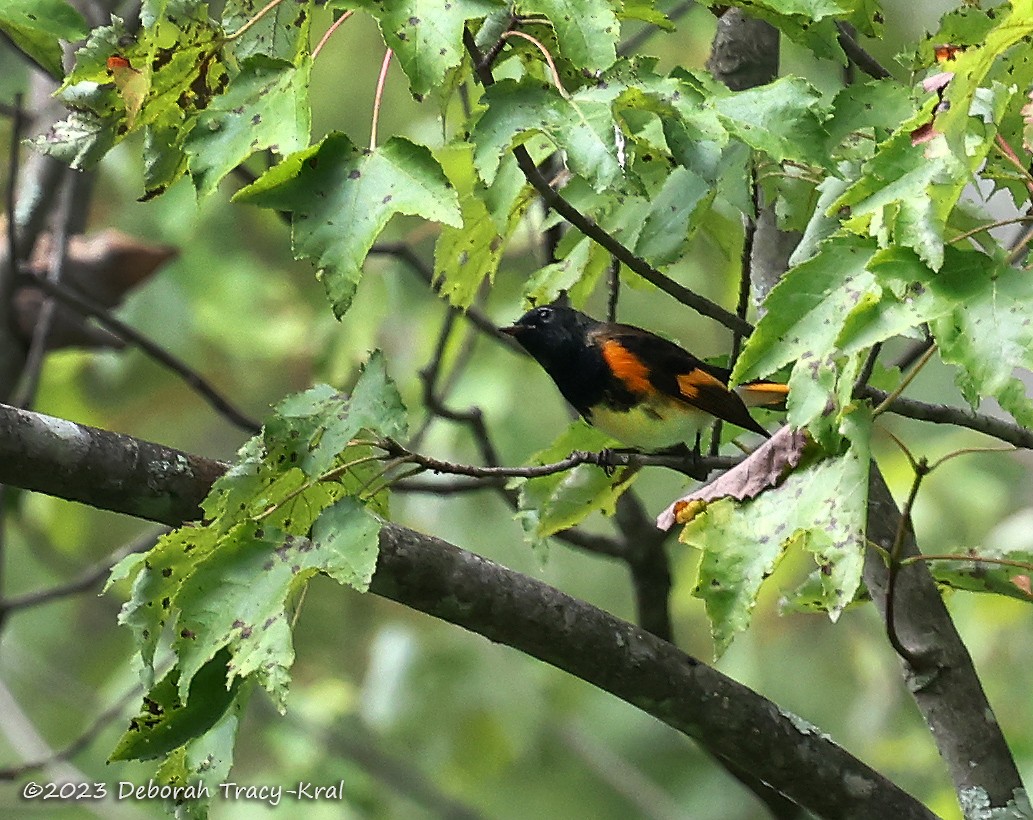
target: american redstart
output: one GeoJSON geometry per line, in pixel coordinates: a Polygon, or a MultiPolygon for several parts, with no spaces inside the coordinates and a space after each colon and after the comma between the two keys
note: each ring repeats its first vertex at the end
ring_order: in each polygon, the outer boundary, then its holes
{"type": "Polygon", "coordinates": [[[657,451],[696,442],[700,431],[719,419],[764,436],[770,435],[750,416],[747,406],[784,407],[788,388],[783,384],[762,381],[741,385],[733,390],[728,387],[730,370],[705,363],[677,345],[646,330],[630,325],[598,321],[580,311],[560,305],[543,305],[526,312],[515,324],[499,329],[515,338],[544,368],[564,397],[586,421],[629,446],[648,451],[657,451]]]}

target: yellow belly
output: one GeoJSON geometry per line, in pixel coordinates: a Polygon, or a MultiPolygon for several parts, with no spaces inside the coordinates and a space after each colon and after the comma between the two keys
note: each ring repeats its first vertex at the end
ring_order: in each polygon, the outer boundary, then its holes
{"type": "Polygon", "coordinates": [[[591,424],[629,446],[648,451],[656,451],[682,443],[692,447],[695,443],[697,434],[715,421],[714,416],[674,400],[662,400],[621,412],[601,407],[592,412],[591,424]]]}

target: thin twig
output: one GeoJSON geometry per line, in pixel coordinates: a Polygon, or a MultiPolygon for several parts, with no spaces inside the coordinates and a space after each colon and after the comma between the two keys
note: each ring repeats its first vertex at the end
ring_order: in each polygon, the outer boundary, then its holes
{"type": "MultiPolygon", "coordinates": [[[[371,247],[370,254],[391,256],[401,261],[436,293],[440,292],[440,282],[435,281],[432,268],[428,265],[406,243],[378,242],[371,247]]],[[[480,330],[515,351],[524,352],[511,336],[501,332],[493,321],[476,308],[470,307],[464,312],[463,316],[480,330]]]]}
{"type": "Polygon", "coordinates": [[[905,390],[933,356],[937,350],[937,346],[934,342],[923,354],[914,366],[904,377],[894,390],[874,409],[872,415],[876,417],[886,411],[891,404],[902,395],[905,390]]]}
{"type": "MultiPolygon", "coordinates": [[[[10,781],[58,762],[67,761],[85,749],[117,718],[121,716],[129,705],[142,695],[143,685],[137,684],[126,692],[107,709],[100,713],[88,727],[77,737],[60,749],[54,751],[46,757],[15,766],[0,769],[0,781],[10,781]]],[[[166,673],[167,666],[155,673],[160,677],[166,673]]]]}
{"type": "Polygon", "coordinates": [[[313,49],[311,57],[314,62],[319,53],[339,26],[345,22],[354,12],[354,10],[348,10],[341,15],[327,30],[314,49],[313,49]]]}
{"type": "MultiPolygon", "coordinates": [[[[944,424],[949,424],[980,432],[1023,449],[1033,449],[1033,431],[1010,422],[968,409],[943,405],[936,405],[898,396],[887,405],[884,411],[916,420],[944,424]]],[[[862,391],[861,395],[874,401],[885,403],[890,394],[868,386],[862,391]]]]}
{"type": "Polygon", "coordinates": [[[872,375],[879,356],[882,349],[882,342],[877,342],[870,350],[854,383],[852,395],[857,397],[866,386],[872,375]]]}
{"type": "Polygon", "coordinates": [[[663,466],[696,477],[702,470],[705,474],[717,469],[730,469],[742,459],[728,457],[697,459],[691,456],[631,453],[610,450],[599,452],[576,451],[565,459],[549,464],[516,467],[467,465],[445,461],[411,451],[391,439],[382,439],[376,445],[390,456],[420,465],[427,471],[479,478],[519,477],[532,478],[555,474],[583,464],[592,464],[606,468],[624,467],[663,466]]]}
{"type": "Polygon", "coordinates": [[[9,151],[9,175],[5,194],[6,216],[6,226],[7,264],[4,271],[0,273],[0,308],[3,312],[0,321],[10,322],[12,298],[17,275],[18,257],[15,213],[16,207],[16,193],[20,168],[21,131],[23,127],[22,108],[22,95],[20,91],[15,97],[15,108],[12,118],[9,151]]]}
{"type": "Polygon", "coordinates": [[[375,94],[371,128],[370,145],[370,151],[376,150],[377,135],[382,99],[388,71],[393,53],[392,49],[388,48],[385,52],[377,82],[375,94]]]}
{"type": "MultiPolygon", "coordinates": [[[[56,306],[53,299],[44,300],[36,319],[22,376],[21,386],[13,401],[14,406],[31,409],[36,396],[55,316],[56,306]]],[[[63,278],[68,255],[69,225],[72,217],[74,200],[78,188],[76,177],[68,173],[64,174],[60,202],[56,219],[50,263],[45,281],[59,286],[63,278]]]]}
{"type": "Polygon", "coordinates": [[[82,571],[78,577],[70,581],[51,587],[6,598],[0,602],[0,623],[9,614],[16,611],[39,606],[90,590],[106,578],[115,563],[128,555],[150,549],[164,531],[156,533],[152,532],[126,544],[103,559],[82,571]]]}
{"type": "Polygon", "coordinates": [[[471,478],[446,481],[438,481],[416,478],[405,479],[392,484],[392,490],[396,492],[450,496],[459,493],[476,492],[494,489],[505,486],[506,480],[503,476],[496,479],[483,479],[471,478]]]}
{"type": "Polygon", "coordinates": [[[1022,569],[1033,573],[1033,563],[1010,559],[998,558],[966,554],[919,554],[902,559],[899,563],[904,566],[923,561],[952,561],[974,563],[985,563],[1022,569]]]}
{"type": "MultiPolygon", "coordinates": [[[[756,218],[752,215],[743,215],[744,239],[741,254],[739,285],[736,313],[744,322],[748,311],[752,282],[752,260],[757,228],[756,218]]],[[[741,352],[744,334],[737,330],[733,330],[728,368],[733,369],[741,352]]],[[[710,455],[716,456],[720,448],[723,421],[718,418],[711,432],[710,455]]],[[[761,193],[754,170],[751,166],[750,173],[750,182],[754,213],[758,212],[761,206],[761,193]]]]}
{"type": "Polygon", "coordinates": [[[24,272],[19,278],[26,285],[37,288],[85,316],[93,317],[102,325],[128,343],[135,345],[154,360],[176,374],[225,418],[237,427],[253,434],[260,430],[260,425],[237,409],[202,376],[183,361],[150,339],[112,315],[102,306],[85,296],[67,287],[24,272]]]}
{"type": "Polygon", "coordinates": [[[468,425],[478,447],[482,459],[487,466],[498,466],[499,462],[497,453],[484,420],[482,411],[477,407],[472,407],[466,410],[456,410],[447,406],[443,397],[435,390],[447,338],[458,312],[451,309],[439,339],[438,345],[430,365],[420,371],[419,375],[423,384],[423,396],[425,405],[433,415],[453,422],[468,425]]]}
{"type": "MultiPolygon", "coordinates": [[[[636,52],[644,43],[661,30],[657,25],[647,24],[634,34],[626,39],[618,46],[617,53],[620,58],[636,52]]],[[[694,0],[686,0],[666,13],[669,20],[676,21],[698,4],[694,0]]]]}
{"type": "Polygon", "coordinates": [[[1010,145],[999,132],[995,134],[995,145],[1003,156],[1018,170],[1029,193],[1033,197],[1033,175],[1031,175],[1029,169],[1024,165],[1010,145]]]}
{"type": "Polygon", "coordinates": [[[901,565],[901,555],[907,531],[913,527],[911,514],[914,503],[923,480],[929,471],[927,461],[923,458],[915,460],[907,449],[898,441],[914,467],[914,479],[907,499],[902,509],[895,538],[889,553],[889,560],[886,592],[885,615],[887,636],[890,643],[899,656],[910,664],[914,668],[918,667],[918,659],[900,640],[896,632],[894,611],[896,583],[901,565]]]}
{"type": "Polygon", "coordinates": [[[954,244],[981,233],[989,231],[996,228],[1003,227],[1014,224],[1019,224],[1030,223],[1033,219],[1033,215],[1027,214],[1022,216],[999,220],[981,225],[957,235],[946,241],[946,244],[954,244]]]}
{"type": "MultiPolygon", "coordinates": [[[[14,108],[12,114],[7,187],[5,193],[6,222],[5,231],[7,254],[6,264],[0,267],[0,322],[3,326],[0,337],[14,344],[14,327],[13,296],[16,288],[18,263],[16,224],[15,218],[16,195],[20,166],[21,133],[24,126],[22,105],[23,95],[19,91],[14,98],[14,108]]],[[[8,495],[8,488],[0,483],[0,592],[4,588],[6,545],[6,514],[8,495]]]]}
{"type": "Polygon", "coordinates": [[[225,41],[230,42],[238,38],[260,21],[263,16],[282,2],[282,0],[270,0],[269,3],[255,14],[256,15],[246,22],[236,31],[225,36],[225,41]]]}
{"type": "Polygon", "coordinates": [[[515,28],[520,22],[520,18],[511,14],[508,22],[502,33],[496,41],[482,56],[479,63],[474,67],[478,69],[490,70],[494,64],[506,42],[505,34],[515,28]]]}
{"type": "Polygon", "coordinates": [[[554,84],[562,97],[570,102],[571,98],[570,95],[566,90],[563,85],[558,71],[551,54],[541,42],[540,40],[520,30],[512,29],[502,33],[500,39],[504,40],[514,37],[519,37],[533,44],[543,56],[551,72],[554,84]]]}

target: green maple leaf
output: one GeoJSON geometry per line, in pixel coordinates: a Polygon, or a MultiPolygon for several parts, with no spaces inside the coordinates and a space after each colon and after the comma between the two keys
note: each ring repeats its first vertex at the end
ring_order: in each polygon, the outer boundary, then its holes
{"type": "Polygon", "coordinates": [[[311,120],[307,97],[311,63],[306,59],[300,65],[256,55],[245,61],[224,94],[220,95],[200,116],[183,146],[198,194],[209,195],[215,191],[221,179],[255,152],[270,149],[281,156],[302,149],[308,142],[311,120]]]}
{"type": "Polygon", "coordinates": [[[342,316],[351,303],[362,272],[362,266],[372,244],[394,214],[418,215],[458,228],[462,223],[458,195],[427,148],[396,136],[374,150],[357,149],[344,134],[334,132],[323,139],[320,143],[290,156],[234,196],[232,200],[292,212],[292,239],[295,257],[314,261],[336,315],[342,316]]]}
{"type": "Polygon", "coordinates": [[[608,0],[521,0],[517,6],[522,13],[537,12],[548,17],[554,28],[562,55],[578,68],[594,72],[608,69],[616,59],[616,44],[620,34],[620,26],[608,0]]]}
{"type": "Polygon", "coordinates": [[[64,0],[5,0],[0,6],[0,30],[25,54],[57,80],[63,76],[61,40],[74,42],[86,36],[90,29],[81,14],[64,0]]]}
{"type": "Polygon", "coordinates": [[[227,0],[222,12],[222,24],[224,29],[232,34],[241,30],[245,24],[252,23],[239,37],[234,37],[231,46],[234,56],[242,63],[246,58],[258,55],[295,62],[307,51],[313,8],[313,0],[283,0],[273,8],[265,10],[262,16],[256,20],[257,15],[267,4],[266,0],[227,0]]]}
{"type": "MultiPolygon", "coordinates": [[[[504,9],[506,5],[500,0],[451,0],[445,3],[438,0],[397,0],[389,3],[360,0],[346,5],[363,7],[378,20],[385,42],[395,53],[409,81],[412,94],[421,97],[440,84],[448,71],[459,65],[465,52],[462,36],[467,21],[484,17],[504,9]]],[[[331,7],[343,5],[331,3],[331,7]]]]}
{"type": "Polygon", "coordinates": [[[737,361],[733,376],[737,383],[766,376],[807,353],[820,359],[837,352],[836,343],[843,325],[853,311],[881,293],[873,275],[866,267],[875,250],[873,241],[838,236],[822,245],[817,255],[790,270],[770,293],[765,301],[766,312],[759,322],[737,361]]]}
{"type": "Polygon", "coordinates": [[[615,86],[583,89],[566,98],[556,89],[532,80],[500,80],[485,91],[484,100],[488,107],[475,126],[473,136],[476,147],[474,159],[478,172],[488,185],[493,181],[503,155],[516,145],[522,144],[537,134],[542,134],[564,151],[571,170],[591,183],[595,189],[601,191],[615,184],[623,175],[615,136],[612,104],[621,89],[615,86]]]}
{"type": "Polygon", "coordinates": [[[718,657],[727,649],[736,634],[748,628],[760,589],[792,544],[799,544],[814,555],[821,571],[820,605],[834,621],[852,600],[859,589],[866,547],[865,535],[868,488],[870,416],[856,411],[844,420],[843,431],[850,443],[844,454],[825,459],[793,473],[779,486],[742,505],[726,499],[707,506],[706,512],[688,524],[678,539],[703,551],[694,595],[704,600],[718,657]]]}

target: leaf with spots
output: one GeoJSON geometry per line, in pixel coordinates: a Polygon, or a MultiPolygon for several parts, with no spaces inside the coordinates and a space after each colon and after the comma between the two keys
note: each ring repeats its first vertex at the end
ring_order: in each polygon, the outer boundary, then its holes
{"type": "Polygon", "coordinates": [[[822,244],[817,255],[791,269],[765,299],[766,310],[737,361],[733,376],[736,383],[764,377],[806,354],[820,359],[835,351],[837,338],[850,313],[879,296],[880,290],[873,275],[866,267],[876,249],[873,241],[850,237],[837,236],[822,244]]]}
{"type": "Polygon", "coordinates": [[[975,408],[985,398],[992,397],[1023,426],[1033,426],[1033,402],[1027,393],[1026,385],[1017,373],[1033,367],[1033,281],[1028,272],[979,255],[978,260],[985,263],[975,267],[974,281],[961,282],[967,297],[957,300],[950,313],[941,316],[930,324],[943,360],[960,368],[957,381],[967,401],[975,408]]]}
{"type": "Polygon", "coordinates": [[[308,92],[311,63],[306,58],[298,65],[257,55],[245,61],[224,94],[214,100],[199,117],[196,126],[187,138],[184,147],[193,181],[199,194],[205,197],[215,192],[220,181],[235,168],[256,152],[268,150],[281,156],[300,150],[308,144],[311,121],[308,92]]]}
{"type": "Polygon", "coordinates": [[[956,560],[940,560],[926,562],[937,583],[954,589],[995,594],[1033,604],[1033,588],[1030,581],[1033,576],[1033,552],[1028,545],[1024,548],[1010,548],[995,544],[988,544],[986,548],[969,551],[971,557],[967,561],[962,555],[956,560]],[[976,560],[980,558],[991,560],[976,560]]]}
{"type": "Polygon", "coordinates": [[[139,715],[131,719],[129,728],[118,742],[109,761],[148,760],[165,755],[210,731],[226,714],[239,694],[241,681],[228,682],[227,669],[230,658],[229,651],[223,650],[213,656],[193,678],[187,696],[183,696],[179,684],[181,676],[178,668],[174,668],[152,687],[143,700],[143,709],[139,715]]]}
{"type": "Polygon", "coordinates": [[[533,200],[526,185],[514,188],[504,185],[512,195],[508,204],[494,199],[495,207],[508,213],[504,226],[500,227],[488,207],[488,192],[479,182],[473,166],[473,146],[467,142],[439,148],[436,155],[450,181],[458,192],[463,224],[461,228],[444,226],[435,245],[435,279],[440,285],[440,291],[455,306],[463,308],[471,305],[484,279],[493,281],[508,240],[533,200]]]}
{"type": "Polygon", "coordinates": [[[644,222],[635,247],[635,253],[660,266],[669,265],[681,258],[692,234],[698,226],[696,215],[713,200],[716,190],[703,177],[684,167],[673,168],[660,190],[650,203],[650,210],[644,222]]]}
{"type": "Polygon", "coordinates": [[[616,59],[616,45],[620,35],[620,25],[609,0],[520,0],[516,7],[524,14],[536,12],[547,16],[554,27],[562,55],[579,69],[596,72],[608,69],[616,59]]]}
{"type": "Polygon", "coordinates": [[[502,158],[512,147],[522,144],[536,134],[542,134],[565,153],[571,171],[585,179],[599,192],[619,182],[623,175],[615,133],[615,125],[611,108],[621,89],[618,85],[583,89],[567,98],[556,89],[531,80],[500,80],[485,91],[484,100],[488,107],[474,128],[473,141],[476,146],[474,162],[478,172],[488,185],[492,183],[502,158]]]}
{"type": "Polygon", "coordinates": [[[825,115],[820,94],[811,84],[797,77],[785,77],[763,86],[717,97],[712,103],[728,131],[756,150],[762,151],[775,161],[791,160],[820,167],[832,165],[832,158],[826,147],[829,136],[823,124],[825,115]]]}
{"type": "Polygon", "coordinates": [[[192,679],[223,647],[230,651],[227,679],[253,677],[283,703],[293,656],[290,615],[292,597],[313,574],[322,573],[362,591],[367,588],[376,563],[380,517],[387,514],[386,493],[370,489],[381,471],[370,446],[354,443],[355,436],[403,436],[406,428],[405,410],[379,353],[372,354],[349,396],[322,385],[281,401],[261,432],[242,448],[237,461],[214,485],[203,505],[208,520],[202,525],[183,527],[164,536],[150,552],[125,559],[113,569],[109,585],[133,577],[132,597],[124,606],[119,621],[133,629],[145,670],[152,670],[156,647],[165,628],[171,629],[179,676],[179,697],[186,699],[192,679]]]}
{"type": "Polygon", "coordinates": [[[0,29],[18,49],[53,77],[59,80],[63,75],[61,40],[74,42],[85,37],[89,30],[85,20],[79,12],[64,0],[5,0],[0,6],[0,29]]]}
{"type": "Polygon", "coordinates": [[[171,604],[176,592],[198,563],[203,562],[217,546],[218,534],[211,526],[201,527],[185,526],[163,536],[149,552],[128,556],[113,567],[106,590],[114,583],[134,577],[130,599],[122,606],[117,622],[130,628],[133,632],[144,667],[146,683],[152,681],[154,655],[164,628],[176,620],[171,604]]]}
{"type": "Polygon", "coordinates": [[[34,141],[37,148],[79,168],[90,167],[115,145],[136,131],[145,131],[146,197],[159,195],[187,169],[182,146],[199,113],[224,89],[230,77],[222,52],[225,42],[221,28],[208,17],[208,4],[197,0],[169,0],[146,4],[141,12],[142,29],[131,31],[120,18],[114,17],[111,25],[94,29],[85,45],[76,52],[76,64],[57,94],[71,110],[70,116],[34,141]],[[126,93],[127,82],[117,82],[116,71],[126,79],[132,76],[132,93],[126,93]]]}
{"type": "Polygon", "coordinates": [[[935,271],[943,265],[946,225],[973,173],[983,165],[993,145],[999,121],[1015,92],[996,82],[994,89],[980,89],[972,106],[972,116],[967,119],[963,151],[953,150],[942,134],[934,134],[928,141],[916,142],[914,132],[929,124],[938,101],[934,96],[892,135],[878,146],[875,155],[862,166],[862,175],[831,205],[830,212],[845,212],[843,227],[856,233],[876,237],[881,247],[904,246],[912,249],[935,271]]]}
{"type": "MultiPolygon", "coordinates": [[[[943,133],[955,152],[960,156],[971,155],[972,145],[972,116],[980,116],[979,95],[987,91],[990,85],[1000,85],[987,80],[997,62],[1013,47],[1033,35],[1033,0],[1013,0],[1006,6],[1002,6],[1001,11],[1007,8],[1007,12],[994,15],[997,24],[980,38],[977,45],[958,54],[950,65],[953,76],[943,95],[948,103],[936,117],[935,128],[943,133]]],[[[1021,51],[1028,51],[1028,42],[1019,47],[1021,51]]],[[[999,114],[991,122],[1000,122],[999,114]]]]}
{"type": "Polygon", "coordinates": [[[172,603],[179,612],[173,647],[179,659],[181,697],[185,697],[190,680],[222,647],[228,647],[232,656],[228,669],[229,681],[252,676],[269,691],[282,710],[285,702],[294,652],[291,638],[294,597],[314,574],[322,573],[365,590],[376,561],[380,523],[356,498],[344,497],[322,513],[313,529],[314,539],[293,536],[274,527],[244,522],[227,533],[209,559],[197,566],[172,603]]]}
{"type": "MultiPolygon", "coordinates": [[[[202,785],[206,787],[209,795],[216,793],[220,785],[228,781],[234,757],[234,748],[252,688],[251,684],[235,685],[236,695],[229,707],[214,725],[203,734],[194,737],[169,753],[154,775],[157,781],[175,786],[202,785]]],[[[208,801],[202,792],[194,799],[185,798],[176,805],[177,818],[203,820],[208,817],[208,801]]]]}
{"type": "Polygon", "coordinates": [[[834,621],[854,597],[860,583],[865,547],[865,525],[870,419],[850,416],[843,426],[850,445],[844,454],[830,457],[790,474],[781,485],[742,505],[728,500],[715,502],[686,526],[679,540],[702,551],[697,584],[693,594],[704,600],[718,657],[726,650],[736,635],[748,628],[761,586],[791,546],[798,544],[814,554],[822,576],[822,604],[834,621]]]}
{"type": "Polygon", "coordinates": [[[849,354],[865,351],[875,344],[899,336],[919,336],[922,325],[948,315],[973,300],[978,300],[998,274],[1001,265],[982,253],[945,248],[944,264],[940,271],[933,271],[910,248],[890,247],[873,255],[867,266],[881,289],[879,297],[860,306],[847,317],[837,341],[838,348],[849,354]]]}
{"type": "Polygon", "coordinates": [[[283,0],[256,20],[258,13],[268,5],[266,0],[227,0],[222,12],[222,27],[231,34],[241,31],[245,25],[255,20],[242,34],[232,40],[230,47],[236,59],[241,62],[258,55],[276,59],[300,63],[302,56],[308,49],[314,0],[283,0]]]}
{"type": "Polygon", "coordinates": [[[572,304],[580,306],[585,304],[601,277],[612,265],[612,258],[599,245],[575,232],[569,232],[560,243],[557,252],[562,260],[542,267],[527,279],[523,294],[524,300],[530,304],[546,304],[558,299],[565,291],[572,304]]]}
{"type": "Polygon", "coordinates": [[[238,191],[232,200],[292,212],[292,238],[295,257],[314,261],[336,315],[340,318],[349,307],[361,277],[363,263],[372,244],[394,214],[416,215],[456,227],[462,225],[458,196],[428,149],[397,136],[373,151],[356,148],[344,134],[331,133],[318,144],[287,157],[252,184],[238,191]]]}
{"type": "Polygon", "coordinates": [[[447,72],[459,65],[464,55],[463,30],[468,21],[482,18],[505,9],[507,5],[500,0],[394,0],[390,2],[376,2],[372,0],[358,0],[358,2],[333,2],[329,4],[331,8],[344,6],[364,8],[378,20],[385,42],[396,54],[403,70],[408,78],[412,93],[419,98],[441,83],[447,72]]]}

